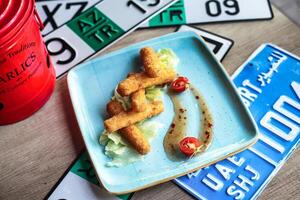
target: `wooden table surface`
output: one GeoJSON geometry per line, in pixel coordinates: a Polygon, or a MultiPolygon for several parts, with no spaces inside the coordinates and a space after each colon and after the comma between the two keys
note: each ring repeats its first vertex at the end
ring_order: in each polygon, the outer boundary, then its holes
{"type": "MultiPolygon", "coordinates": [[[[25,200],[42,199],[59,179],[79,153],[85,148],[82,139],[71,104],[66,81],[66,75],[57,81],[55,92],[45,106],[32,116],[25,120],[15,124],[0,127],[0,199],[20,199],[25,200]]],[[[300,54],[300,29],[281,13],[273,7],[274,15],[274,19],[265,21],[261,21],[200,25],[199,27],[219,34],[225,36],[234,40],[235,44],[223,61],[223,64],[229,74],[233,73],[260,44],[268,42],[271,42],[299,56],[300,54]]],[[[300,199],[300,149],[298,148],[261,195],[258,199],[270,199],[274,200],[295,199],[300,199]]],[[[171,182],[167,182],[138,192],[134,194],[133,199],[191,199],[193,198],[171,182]]],[[[169,33],[174,31],[175,27],[146,30],[139,30],[132,33],[105,51],[100,54],[101,55],[137,42],[169,33]]]]}

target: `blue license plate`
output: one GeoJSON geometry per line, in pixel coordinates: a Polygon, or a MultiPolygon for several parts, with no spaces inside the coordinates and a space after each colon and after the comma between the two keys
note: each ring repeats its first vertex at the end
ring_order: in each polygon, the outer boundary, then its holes
{"type": "Polygon", "coordinates": [[[295,148],[299,145],[300,131],[300,59],[278,47],[270,44],[265,44],[258,48],[242,66],[237,70],[232,79],[244,103],[249,109],[258,126],[260,133],[259,139],[257,143],[248,149],[240,153],[219,162],[203,169],[179,178],[175,179],[175,182],[194,196],[200,199],[255,199],[262,191],[278,170],[285,162],[295,148]]]}

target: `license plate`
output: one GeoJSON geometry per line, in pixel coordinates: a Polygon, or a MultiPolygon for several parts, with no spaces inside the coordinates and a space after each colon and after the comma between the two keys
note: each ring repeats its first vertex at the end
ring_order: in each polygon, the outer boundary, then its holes
{"type": "Polygon", "coordinates": [[[206,44],[211,51],[219,61],[222,61],[229,51],[233,45],[234,43],[234,41],[230,39],[202,29],[186,25],[181,25],[177,30],[177,32],[184,31],[192,31],[194,32],[203,38],[206,44]]]}
{"type": "Polygon", "coordinates": [[[103,0],[80,14],[62,26],[51,32],[44,37],[45,43],[54,65],[56,71],[57,77],[61,76],[71,68],[97,53],[103,50],[115,42],[134,30],[146,20],[153,15],[171,5],[176,0],[103,0]]]}
{"type": "Polygon", "coordinates": [[[143,23],[142,27],[152,27],[167,26],[185,24],[196,24],[203,23],[237,21],[251,20],[272,19],[273,15],[271,8],[270,2],[267,0],[180,0],[167,9],[160,13],[144,24],[143,23]]]}
{"type": "Polygon", "coordinates": [[[270,44],[264,44],[250,56],[250,57],[234,74],[232,79],[244,103],[249,109],[258,126],[260,133],[259,140],[255,145],[244,151],[201,170],[173,180],[184,189],[197,198],[202,199],[255,199],[259,195],[279,169],[285,162],[299,143],[300,135],[300,78],[299,74],[300,64],[300,59],[278,47],[270,44]]]}
{"type": "Polygon", "coordinates": [[[36,0],[36,7],[40,17],[44,25],[44,30],[43,28],[42,34],[43,36],[58,28],[73,18],[77,16],[84,11],[101,1],[99,0],[50,0],[52,1],[46,0],[36,0]]]}
{"type": "Polygon", "coordinates": [[[49,192],[45,199],[52,200],[60,200],[64,199],[77,200],[81,200],[85,199],[90,200],[97,200],[101,199],[110,200],[126,200],[130,199],[131,194],[121,195],[116,196],[107,192],[105,189],[100,186],[95,174],[94,170],[88,156],[88,152],[83,152],[79,157],[72,165],[69,171],[62,177],[60,182],[49,192]]]}

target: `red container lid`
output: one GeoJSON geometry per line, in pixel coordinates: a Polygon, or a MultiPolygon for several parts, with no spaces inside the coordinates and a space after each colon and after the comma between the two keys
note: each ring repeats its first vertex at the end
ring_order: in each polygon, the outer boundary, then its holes
{"type": "Polygon", "coordinates": [[[3,46],[17,35],[21,30],[25,23],[31,15],[33,12],[34,4],[33,0],[1,0],[0,7],[0,48],[3,46]]]}

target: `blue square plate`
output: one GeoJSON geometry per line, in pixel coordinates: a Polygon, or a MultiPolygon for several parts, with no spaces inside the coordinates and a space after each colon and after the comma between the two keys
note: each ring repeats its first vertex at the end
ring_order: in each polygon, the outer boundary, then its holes
{"type": "MultiPolygon", "coordinates": [[[[221,65],[215,58],[199,36],[191,32],[175,33],[136,44],[82,64],[69,72],[68,77],[68,85],[73,105],[85,144],[100,181],[109,192],[119,194],[127,193],[151,186],[174,178],[221,160],[246,148],[255,143],[257,139],[257,128],[249,113],[242,103],[233,85],[221,65]],[[175,162],[168,159],[163,149],[163,140],[174,115],[173,105],[166,93],[163,97],[165,111],[151,120],[162,122],[165,126],[159,130],[159,134],[151,143],[151,152],[142,160],[126,166],[117,168],[104,166],[110,160],[104,153],[104,147],[99,144],[98,139],[103,130],[103,121],[107,118],[106,111],[106,104],[111,99],[114,89],[119,82],[124,79],[129,72],[140,70],[139,51],[143,46],[150,46],[157,50],[161,48],[171,48],[179,58],[180,62],[177,71],[180,75],[186,76],[201,93],[207,104],[212,114],[214,125],[213,129],[214,135],[212,144],[205,153],[183,162],[175,162]]],[[[198,104],[190,99],[185,102],[189,118],[188,126],[189,134],[198,134],[200,113],[194,111],[198,109],[198,104]]]]}

